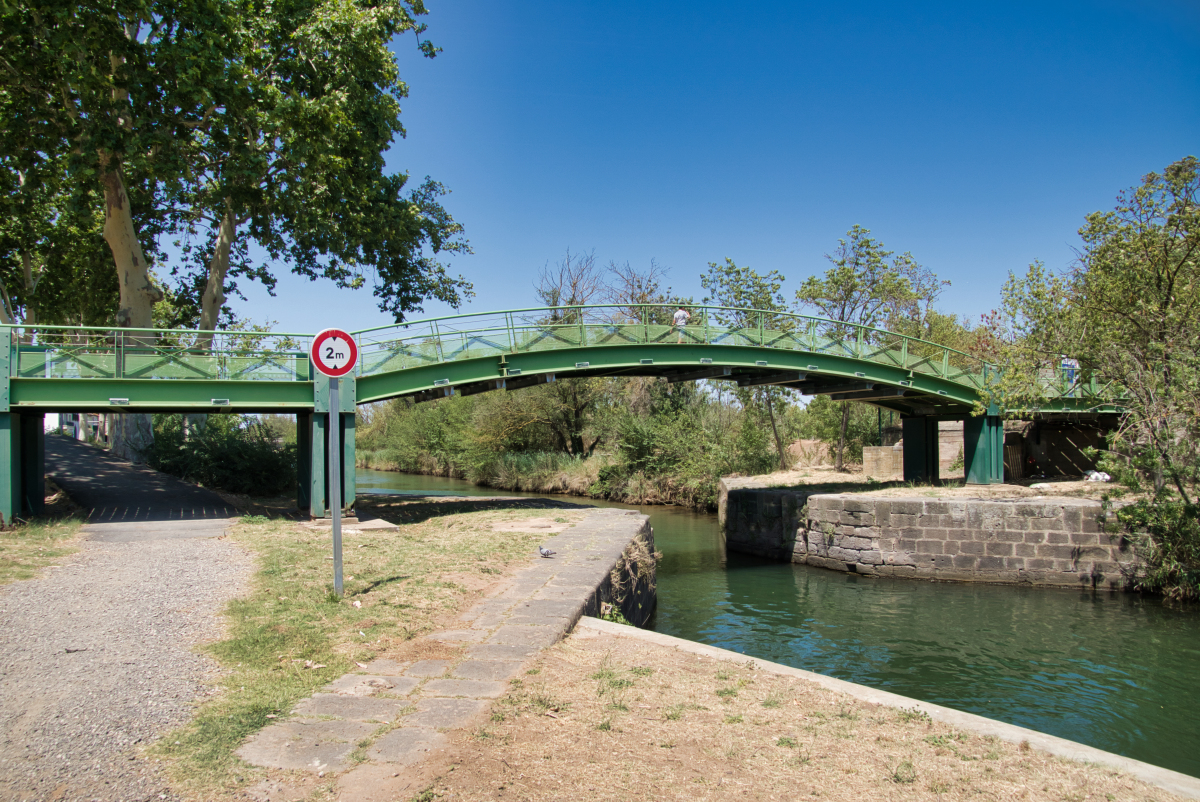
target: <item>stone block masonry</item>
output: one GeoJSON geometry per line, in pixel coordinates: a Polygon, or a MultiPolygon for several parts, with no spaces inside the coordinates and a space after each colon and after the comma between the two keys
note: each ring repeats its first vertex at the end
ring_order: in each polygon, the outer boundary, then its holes
{"type": "Polygon", "coordinates": [[[1096,501],[1061,498],[1011,500],[866,496],[858,494],[817,494],[798,489],[742,487],[725,489],[721,496],[721,518],[728,550],[866,575],[993,583],[1123,589],[1126,570],[1136,561],[1131,545],[1123,538],[1105,533],[1099,519],[1102,507],[1096,501]]]}

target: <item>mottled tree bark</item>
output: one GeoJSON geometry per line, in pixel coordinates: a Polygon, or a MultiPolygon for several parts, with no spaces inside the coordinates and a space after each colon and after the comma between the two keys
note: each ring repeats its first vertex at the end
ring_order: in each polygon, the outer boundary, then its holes
{"type": "Polygon", "coordinates": [[[839,471],[844,470],[844,452],[847,432],[851,411],[850,404],[853,402],[841,401],[842,412],[839,432],[839,436],[835,464],[835,469],[839,471]]]}
{"type": "Polygon", "coordinates": [[[775,414],[774,414],[770,388],[767,388],[764,392],[767,409],[779,457],[779,468],[782,472],[788,470],[788,466],[787,453],[778,430],[775,414]]]}
{"type": "Polygon", "coordinates": [[[219,316],[226,297],[224,293],[224,282],[228,273],[231,248],[236,236],[238,222],[227,202],[227,209],[220,223],[212,256],[209,263],[207,284],[201,299],[201,315],[199,325],[200,335],[198,345],[204,348],[211,348],[214,331],[219,320],[219,316]]]}
{"type": "Polygon", "coordinates": [[[148,328],[152,326],[154,304],[163,299],[163,292],[152,283],[149,264],[145,258],[135,230],[128,197],[119,168],[110,154],[101,154],[101,181],[104,188],[105,204],[105,221],[103,235],[112,253],[118,276],[120,297],[116,320],[118,326],[124,328],[148,328]]]}
{"type": "MultiPolygon", "coordinates": [[[[101,181],[104,188],[105,204],[104,237],[112,253],[119,280],[119,306],[115,320],[119,328],[152,328],[154,304],[163,298],[163,292],[151,282],[150,271],[135,230],[128,196],[117,164],[111,154],[101,154],[101,181]]],[[[154,442],[151,416],[144,413],[114,414],[110,443],[113,454],[133,462],[144,462],[146,449],[154,442]]],[[[143,341],[148,346],[154,344],[144,334],[124,341],[125,347],[143,341]]]]}

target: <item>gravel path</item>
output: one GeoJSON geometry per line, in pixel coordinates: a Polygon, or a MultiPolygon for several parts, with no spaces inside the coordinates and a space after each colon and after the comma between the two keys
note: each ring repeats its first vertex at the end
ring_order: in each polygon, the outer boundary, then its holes
{"type": "Polygon", "coordinates": [[[81,550],[38,579],[0,587],[0,798],[7,800],[153,800],[174,798],[152,760],[139,758],[139,749],[190,718],[193,701],[206,692],[205,679],[214,676],[216,663],[194,652],[194,645],[220,636],[219,614],[225,602],[243,591],[253,570],[251,557],[228,540],[215,538],[222,531],[215,521],[174,521],[130,541],[111,538],[113,524],[87,526],[81,550]]]}

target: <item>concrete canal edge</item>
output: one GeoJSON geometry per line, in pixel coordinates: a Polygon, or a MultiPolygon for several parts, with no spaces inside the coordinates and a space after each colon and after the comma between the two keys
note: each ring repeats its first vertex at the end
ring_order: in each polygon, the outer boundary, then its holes
{"type": "Polygon", "coordinates": [[[1062,758],[1099,765],[1118,770],[1170,792],[1187,798],[1200,799],[1200,779],[1048,734],[888,692],[688,640],[585,616],[576,627],[628,638],[709,658],[751,666],[764,672],[806,680],[829,690],[851,696],[862,701],[899,709],[922,711],[933,719],[955,727],[1017,744],[1027,742],[1030,746],[1062,758]]]}
{"type": "Polygon", "coordinates": [[[719,492],[719,518],[728,550],[870,576],[1117,590],[1124,588],[1126,574],[1137,558],[1127,539],[1104,533],[1100,502],[1071,498],[990,499],[869,496],[855,493],[823,494],[800,488],[771,488],[757,485],[753,479],[724,479],[719,492]]]}
{"type": "Polygon", "coordinates": [[[399,661],[379,659],[343,676],[296,705],[289,716],[253,734],[236,754],[247,762],[262,767],[339,774],[339,800],[370,800],[388,797],[449,743],[445,732],[475,725],[493,702],[540,652],[569,634],[582,617],[618,611],[631,624],[643,625],[654,611],[656,596],[655,551],[649,518],[632,510],[600,509],[590,512],[581,522],[542,542],[555,556],[541,559],[535,551],[498,594],[482,600],[460,616],[455,628],[423,636],[452,648],[453,659],[399,661]],[[354,753],[361,748],[367,760],[356,764],[354,753]]]}

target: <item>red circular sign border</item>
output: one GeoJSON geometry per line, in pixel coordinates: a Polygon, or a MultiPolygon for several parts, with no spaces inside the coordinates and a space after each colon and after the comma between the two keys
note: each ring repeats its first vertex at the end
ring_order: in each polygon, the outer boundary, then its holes
{"type": "Polygon", "coordinates": [[[352,337],[345,331],[335,328],[327,328],[317,333],[314,337],[310,350],[310,358],[317,371],[331,378],[340,378],[352,372],[357,363],[358,357],[358,346],[352,337]],[[344,368],[336,370],[328,369],[318,357],[319,347],[325,340],[335,336],[339,339],[343,339],[349,343],[351,350],[351,358],[344,368]]]}

